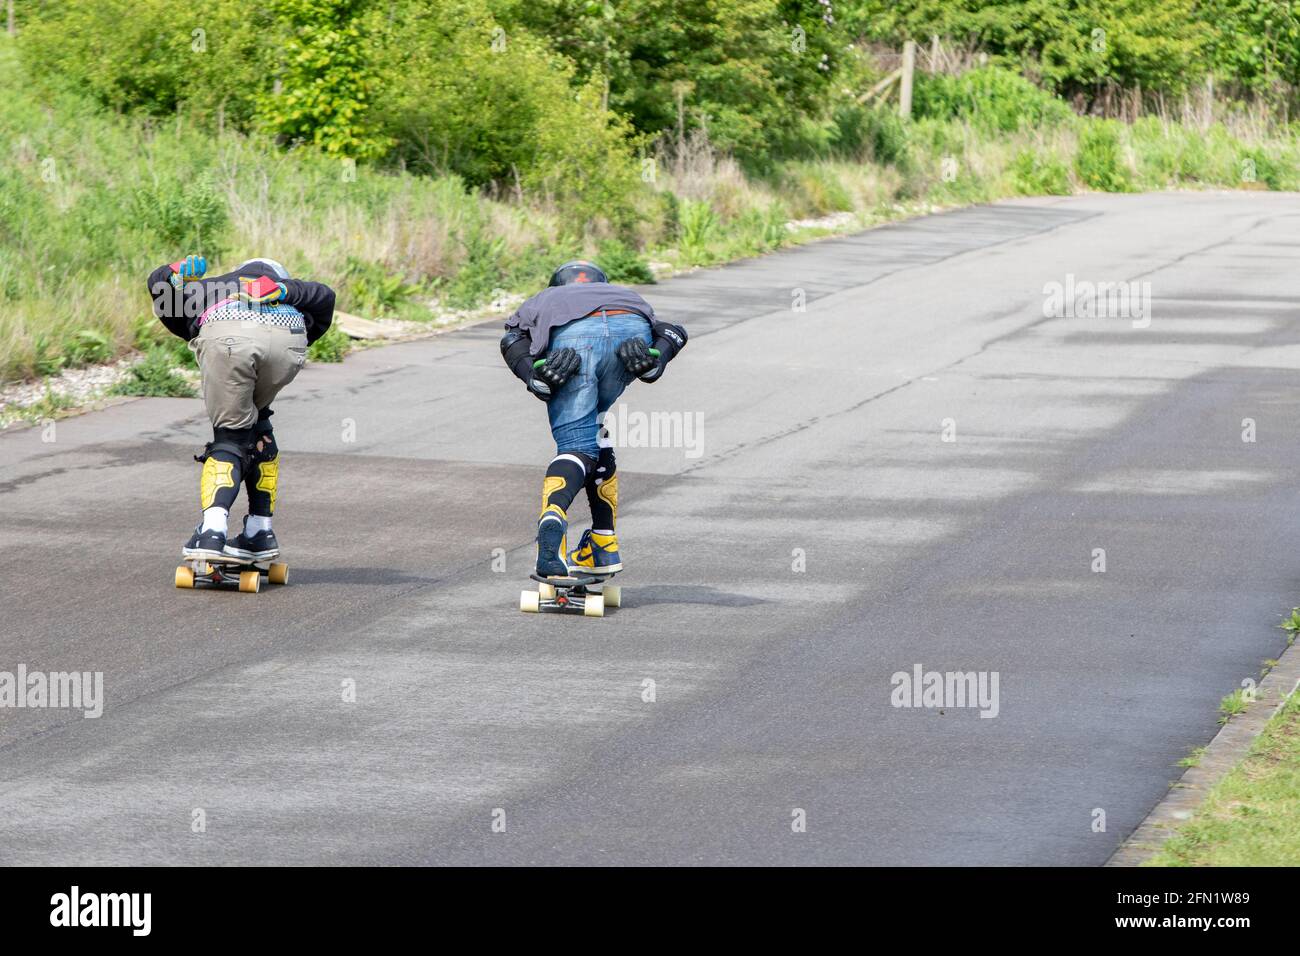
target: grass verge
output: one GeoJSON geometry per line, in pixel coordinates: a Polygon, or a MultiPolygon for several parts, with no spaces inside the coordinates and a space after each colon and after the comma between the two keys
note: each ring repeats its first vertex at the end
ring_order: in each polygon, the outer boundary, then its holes
{"type": "Polygon", "coordinates": [[[1180,828],[1145,865],[1156,866],[1300,866],[1300,693],[1293,692],[1279,713],[1270,720],[1241,763],[1213,788],[1191,819],[1180,828]]]}

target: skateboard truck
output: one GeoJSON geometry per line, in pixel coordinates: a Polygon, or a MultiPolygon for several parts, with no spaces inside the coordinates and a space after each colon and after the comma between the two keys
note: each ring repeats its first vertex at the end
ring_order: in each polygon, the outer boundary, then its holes
{"type": "Polygon", "coordinates": [[[260,590],[261,580],[264,575],[270,584],[281,585],[287,584],[289,566],[284,562],[260,561],[228,556],[219,558],[187,558],[175,569],[174,582],[177,588],[193,589],[203,582],[217,587],[237,585],[239,592],[256,593],[260,590]]]}
{"type": "Polygon", "coordinates": [[[606,584],[613,574],[600,575],[576,574],[566,578],[548,578],[533,574],[529,577],[539,584],[537,590],[523,590],[520,596],[520,610],[527,613],[562,613],[581,614],[585,616],[602,617],[606,608],[616,608],[621,606],[621,586],[606,584]]]}

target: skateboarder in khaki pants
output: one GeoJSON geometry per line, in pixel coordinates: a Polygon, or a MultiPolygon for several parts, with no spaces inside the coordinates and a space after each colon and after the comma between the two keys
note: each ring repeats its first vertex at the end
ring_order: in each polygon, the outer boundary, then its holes
{"type": "Polygon", "coordinates": [[[251,259],[229,274],[206,278],[206,259],[193,256],[158,268],[148,278],[155,311],[168,330],[188,341],[200,367],[204,403],[213,427],[213,439],[196,459],[203,463],[200,485],[201,522],[183,549],[184,558],[236,557],[266,561],[280,553],[271,525],[278,487],[279,455],[270,421],[272,401],[305,365],[307,347],[327,331],[332,322],[336,294],[325,284],[293,280],[283,266],[271,259],[251,259]],[[250,508],[241,534],[227,542],[229,511],[244,484],[250,508]]]}

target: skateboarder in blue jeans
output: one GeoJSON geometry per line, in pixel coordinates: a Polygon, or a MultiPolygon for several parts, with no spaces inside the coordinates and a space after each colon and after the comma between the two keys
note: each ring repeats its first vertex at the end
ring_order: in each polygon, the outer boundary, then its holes
{"type": "Polygon", "coordinates": [[[688,341],[684,328],[657,320],[652,307],[634,290],[609,283],[606,274],[592,262],[578,259],[556,268],[546,289],[524,302],[506,323],[506,333],[499,345],[506,363],[532,394],[545,401],[557,452],[548,467],[543,483],[542,506],[538,521],[536,574],[543,577],[567,578],[576,573],[610,574],[623,569],[615,531],[618,502],[618,484],[614,449],[604,440],[600,420],[634,378],[647,382],[658,381],[667,365],[688,341]],[[584,532],[577,548],[567,552],[568,509],[580,490],[585,489],[592,514],[592,527],[584,532]]]}

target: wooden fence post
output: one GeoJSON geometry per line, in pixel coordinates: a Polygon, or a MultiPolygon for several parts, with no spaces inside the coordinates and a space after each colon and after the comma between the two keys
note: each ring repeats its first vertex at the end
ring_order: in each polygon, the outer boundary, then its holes
{"type": "Polygon", "coordinates": [[[904,44],[900,88],[899,116],[905,119],[910,117],[912,101],[913,76],[916,52],[916,42],[908,39],[904,44]]]}

